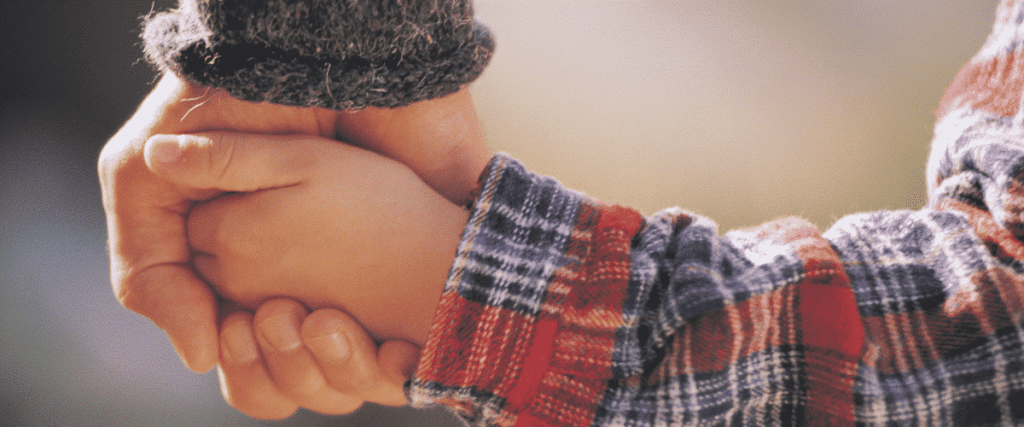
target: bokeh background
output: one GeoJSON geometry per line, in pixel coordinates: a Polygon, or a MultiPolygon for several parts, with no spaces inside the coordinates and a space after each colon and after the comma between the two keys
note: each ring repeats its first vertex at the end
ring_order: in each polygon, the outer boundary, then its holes
{"type": "MultiPolygon", "coordinates": [[[[925,204],[924,167],[932,131],[933,111],[945,86],[987,36],[997,0],[747,0],[686,1],[480,0],[476,14],[498,34],[498,51],[489,69],[472,89],[492,148],[512,153],[528,166],[605,201],[630,205],[646,213],[678,205],[718,220],[723,231],[787,215],[805,216],[824,229],[842,215],[863,210],[917,208],[925,204]]],[[[108,280],[104,222],[95,170],[96,154],[152,86],[156,73],[139,61],[139,16],[172,5],[167,1],[5,1],[0,4],[0,425],[33,426],[66,425],[140,426],[307,425],[400,426],[458,425],[445,413],[367,407],[350,417],[330,418],[303,412],[286,421],[262,423],[239,414],[221,401],[214,374],[197,375],[185,369],[160,331],[143,318],[121,308],[112,297],[108,280]]]]}

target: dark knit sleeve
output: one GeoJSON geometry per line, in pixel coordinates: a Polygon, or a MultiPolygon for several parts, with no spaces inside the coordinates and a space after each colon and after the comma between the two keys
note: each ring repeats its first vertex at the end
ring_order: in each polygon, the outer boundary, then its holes
{"type": "Polygon", "coordinates": [[[226,89],[232,95],[242,100],[345,110],[369,107],[396,107],[453,93],[480,75],[491,57],[495,46],[489,29],[474,20],[470,0],[406,0],[384,1],[328,0],[181,0],[178,9],[152,15],[146,21],[143,35],[146,58],[162,70],[169,71],[198,84],[226,89]]]}

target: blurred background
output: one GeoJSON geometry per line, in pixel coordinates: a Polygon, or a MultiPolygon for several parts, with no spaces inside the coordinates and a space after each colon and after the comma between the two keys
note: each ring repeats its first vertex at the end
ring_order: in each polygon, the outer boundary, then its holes
{"type": "MultiPolygon", "coordinates": [[[[499,39],[496,57],[472,90],[493,149],[512,153],[529,167],[602,200],[632,206],[648,214],[675,205],[717,219],[723,231],[791,214],[806,217],[824,229],[842,215],[864,210],[918,208],[925,203],[924,166],[931,136],[934,110],[945,86],[986,38],[997,0],[746,0],[686,1],[484,0],[477,2],[477,18],[490,25],[499,39]]],[[[110,291],[103,215],[95,170],[97,153],[153,85],[156,73],[139,59],[139,16],[174,5],[167,1],[6,1],[0,8],[0,425],[29,426],[71,425],[136,426],[311,425],[406,426],[458,425],[442,411],[391,410],[368,405],[352,416],[329,418],[303,412],[286,421],[261,423],[237,413],[220,399],[215,374],[195,375],[180,363],[163,334],[145,319],[118,306],[110,291]]]]}

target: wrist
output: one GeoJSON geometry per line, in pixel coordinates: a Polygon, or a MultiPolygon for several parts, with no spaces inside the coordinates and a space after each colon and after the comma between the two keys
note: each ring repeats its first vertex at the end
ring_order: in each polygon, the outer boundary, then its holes
{"type": "Polygon", "coordinates": [[[412,281],[407,289],[407,294],[411,296],[408,308],[406,339],[421,347],[426,343],[445,287],[454,261],[464,228],[469,218],[469,212],[454,205],[448,205],[442,221],[437,222],[437,232],[432,240],[432,255],[423,263],[416,280],[412,281]]]}
{"type": "Polygon", "coordinates": [[[364,232],[369,239],[360,245],[348,240],[345,245],[364,248],[345,257],[350,261],[357,260],[368,252],[367,261],[352,265],[346,273],[374,279],[361,282],[362,286],[335,294],[335,301],[325,301],[325,306],[340,307],[353,314],[370,332],[378,342],[394,339],[401,339],[423,346],[426,341],[464,231],[470,215],[469,211],[453,204],[430,189],[407,168],[395,162],[379,165],[379,176],[395,175],[386,169],[396,168],[399,175],[408,174],[407,178],[391,181],[388,185],[389,191],[372,196],[375,201],[394,208],[376,212],[359,223],[365,227],[364,232]]]}

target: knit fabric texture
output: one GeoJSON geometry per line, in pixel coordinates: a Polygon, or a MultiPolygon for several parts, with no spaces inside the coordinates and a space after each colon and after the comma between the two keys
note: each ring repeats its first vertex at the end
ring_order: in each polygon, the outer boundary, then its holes
{"type": "Polygon", "coordinates": [[[494,41],[488,29],[473,19],[472,3],[468,0],[181,0],[177,9],[152,15],[146,19],[143,35],[145,56],[161,70],[172,72],[197,84],[225,89],[236,98],[249,101],[346,110],[370,107],[395,107],[451,94],[480,75],[492,56],[494,41]]]}

